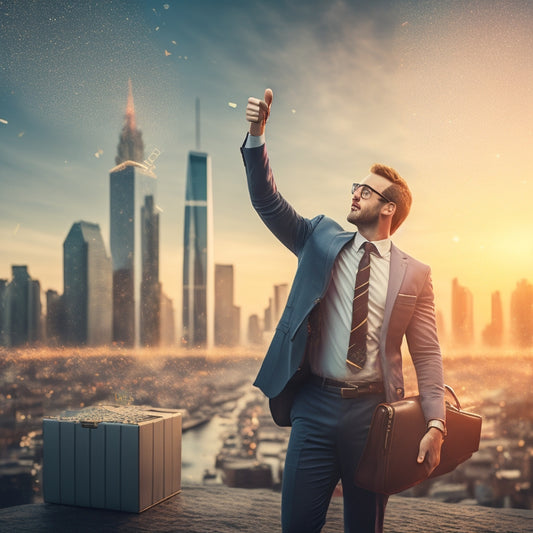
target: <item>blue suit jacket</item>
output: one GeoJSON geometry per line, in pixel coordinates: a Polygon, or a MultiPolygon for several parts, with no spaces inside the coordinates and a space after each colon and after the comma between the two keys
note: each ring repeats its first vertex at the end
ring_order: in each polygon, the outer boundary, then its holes
{"type": "MultiPolygon", "coordinates": [[[[298,267],[286,305],[255,383],[270,399],[278,397],[303,364],[310,330],[308,326],[309,317],[326,293],[335,260],[340,251],[354,236],[354,232],[347,232],[333,220],[322,215],[309,220],[299,215],[278,191],[271,170],[265,145],[257,148],[241,148],[247,174],[249,191],[253,207],[273,234],[298,257],[298,267]]],[[[391,251],[389,283],[381,332],[379,353],[387,401],[396,401],[404,396],[401,345],[404,335],[416,370],[422,406],[426,420],[435,419],[445,420],[442,361],[436,329],[433,292],[429,268],[392,245],[391,251]]]]}

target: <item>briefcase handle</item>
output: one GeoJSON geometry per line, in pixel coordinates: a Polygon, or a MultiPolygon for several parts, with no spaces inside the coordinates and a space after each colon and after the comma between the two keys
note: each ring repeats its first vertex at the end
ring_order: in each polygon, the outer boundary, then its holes
{"type": "Polygon", "coordinates": [[[461,406],[459,400],[452,387],[448,385],[445,384],[444,386],[445,388],[450,394],[453,398],[455,403],[455,407],[459,410],[461,410],[461,406]]]}

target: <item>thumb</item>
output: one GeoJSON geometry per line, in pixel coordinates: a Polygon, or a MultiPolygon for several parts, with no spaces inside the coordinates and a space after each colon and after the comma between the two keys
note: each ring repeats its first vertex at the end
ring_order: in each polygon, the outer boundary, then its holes
{"type": "Polygon", "coordinates": [[[268,87],[265,91],[264,96],[264,100],[268,107],[270,108],[273,98],[273,91],[269,88],[268,87]]]}

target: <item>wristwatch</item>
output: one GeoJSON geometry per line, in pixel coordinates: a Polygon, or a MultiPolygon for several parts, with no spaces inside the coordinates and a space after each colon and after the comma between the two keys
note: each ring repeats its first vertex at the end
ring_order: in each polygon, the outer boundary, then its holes
{"type": "Polygon", "coordinates": [[[441,420],[437,419],[433,419],[428,422],[427,427],[428,431],[431,428],[435,428],[439,430],[444,435],[442,436],[446,436],[446,430],[445,425],[441,420]]]}

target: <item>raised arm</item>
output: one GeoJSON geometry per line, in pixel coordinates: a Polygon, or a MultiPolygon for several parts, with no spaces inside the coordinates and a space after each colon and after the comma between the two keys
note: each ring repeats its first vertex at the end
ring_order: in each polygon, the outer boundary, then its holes
{"type": "Polygon", "coordinates": [[[273,96],[272,89],[266,89],[263,100],[254,97],[249,98],[246,110],[246,117],[250,124],[249,132],[252,137],[247,139],[241,150],[247,174],[249,192],[253,207],[267,226],[278,239],[295,254],[299,253],[314,226],[315,222],[300,216],[278,191],[271,169],[263,137],[266,123],[269,117],[273,96]]]}

